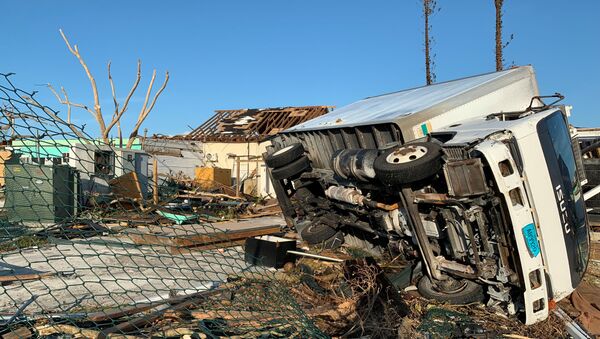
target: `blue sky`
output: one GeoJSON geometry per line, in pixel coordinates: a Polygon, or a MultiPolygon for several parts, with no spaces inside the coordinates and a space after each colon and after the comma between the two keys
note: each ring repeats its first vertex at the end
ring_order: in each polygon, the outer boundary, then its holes
{"type": "MultiPolygon", "coordinates": [[[[159,71],[157,82],[161,82],[165,69],[171,73],[170,83],[144,126],[152,133],[174,134],[184,132],[202,123],[216,109],[305,105],[335,105],[339,107],[365,97],[424,84],[421,2],[417,0],[371,1],[326,1],[320,0],[282,1],[1,1],[3,33],[0,57],[0,72],[16,72],[14,80],[21,88],[40,90],[40,99],[49,106],[62,109],[43,84],[51,83],[56,87],[65,86],[72,101],[92,104],[92,98],[87,79],[76,59],[69,54],[58,32],[61,27],[73,43],[78,43],[81,52],[97,79],[105,113],[111,112],[112,100],[106,74],[106,64],[111,59],[118,97],[125,97],[134,78],[137,58],[143,61],[143,85],[147,85],[154,67],[159,71]]],[[[559,91],[567,97],[565,102],[574,106],[572,122],[580,126],[600,126],[600,114],[595,101],[600,95],[600,1],[505,0],[504,37],[514,34],[514,39],[504,53],[507,64],[532,64],[536,69],[541,92],[546,95],[559,91]]],[[[432,18],[437,81],[494,71],[494,0],[438,0],[440,11],[432,18]]],[[[141,87],[124,121],[125,125],[134,121],[141,104],[145,86],[141,87]]],[[[73,119],[94,127],[90,114],[79,110],[73,119]]]]}

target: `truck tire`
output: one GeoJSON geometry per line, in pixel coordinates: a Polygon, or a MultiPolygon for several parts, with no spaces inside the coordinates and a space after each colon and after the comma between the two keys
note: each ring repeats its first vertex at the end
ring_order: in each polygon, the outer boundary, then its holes
{"type": "Polygon", "coordinates": [[[302,230],[300,234],[302,239],[308,243],[312,245],[319,244],[327,241],[334,237],[338,233],[336,229],[325,224],[316,222],[306,227],[302,230]]]}
{"type": "Polygon", "coordinates": [[[306,156],[302,156],[294,161],[282,167],[277,168],[273,169],[271,173],[274,180],[278,180],[287,179],[303,172],[310,168],[310,162],[306,156]]]}
{"type": "Polygon", "coordinates": [[[431,280],[428,276],[423,276],[419,281],[417,287],[419,292],[423,297],[443,302],[447,302],[451,304],[462,305],[476,302],[480,302],[484,300],[483,286],[469,280],[461,280],[461,287],[451,292],[447,292],[441,291],[434,286],[431,280]]]}
{"type": "Polygon", "coordinates": [[[269,155],[265,158],[265,162],[271,169],[279,168],[288,164],[296,160],[301,157],[304,153],[304,149],[301,143],[294,143],[279,150],[269,155]]]}
{"type": "Polygon", "coordinates": [[[438,144],[430,142],[417,142],[409,144],[401,145],[387,150],[377,157],[373,165],[377,177],[383,184],[392,186],[397,185],[406,185],[426,179],[438,173],[442,167],[442,149],[438,144]]]}

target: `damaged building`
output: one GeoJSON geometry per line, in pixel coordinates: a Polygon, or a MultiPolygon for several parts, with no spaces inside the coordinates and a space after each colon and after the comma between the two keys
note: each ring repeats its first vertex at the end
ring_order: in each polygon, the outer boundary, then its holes
{"type": "Polygon", "coordinates": [[[274,196],[272,186],[267,177],[262,155],[269,143],[271,137],[284,130],[327,113],[334,107],[330,106],[304,106],[255,109],[217,110],[212,117],[189,133],[175,136],[168,136],[156,135],[145,140],[143,147],[145,151],[155,156],[158,161],[158,172],[163,177],[167,175],[197,178],[199,174],[199,168],[218,168],[230,170],[231,184],[246,194],[261,196],[274,196]]]}

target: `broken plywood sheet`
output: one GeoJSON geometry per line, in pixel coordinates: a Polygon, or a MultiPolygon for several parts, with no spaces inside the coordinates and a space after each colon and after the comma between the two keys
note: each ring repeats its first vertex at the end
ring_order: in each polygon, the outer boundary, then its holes
{"type": "Polygon", "coordinates": [[[0,186],[4,186],[5,184],[5,173],[4,168],[5,168],[4,164],[11,158],[12,154],[12,152],[8,150],[0,150],[0,186]]]}
{"type": "Polygon", "coordinates": [[[196,167],[195,170],[195,180],[201,188],[206,190],[221,186],[231,186],[232,184],[231,169],[227,169],[215,167],[196,167]]]}
{"type": "Polygon", "coordinates": [[[119,198],[129,198],[138,201],[144,200],[143,199],[142,189],[136,173],[134,172],[130,172],[118,177],[113,179],[109,181],[112,191],[115,196],[119,198]]]}

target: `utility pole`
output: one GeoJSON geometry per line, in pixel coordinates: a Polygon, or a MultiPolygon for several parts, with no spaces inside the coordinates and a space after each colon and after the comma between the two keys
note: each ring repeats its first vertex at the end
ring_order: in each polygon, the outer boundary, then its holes
{"type": "Polygon", "coordinates": [[[434,63],[433,58],[431,54],[431,47],[432,43],[431,32],[430,16],[433,14],[436,9],[436,0],[423,0],[424,31],[424,44],[425,60],[426,82],[427,85],[431,85],[435,80],[435,75],[433,71],[433,67],[434,63]]]}
{"type": "Polygon", "coordinates": [[[496,71],[499,71],[503,70],[503,54],[502,31],[502,12],[503,0],[494,0],[495,8],[496,19],[495,28],[495,53],[496,71]]]}

